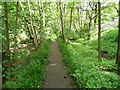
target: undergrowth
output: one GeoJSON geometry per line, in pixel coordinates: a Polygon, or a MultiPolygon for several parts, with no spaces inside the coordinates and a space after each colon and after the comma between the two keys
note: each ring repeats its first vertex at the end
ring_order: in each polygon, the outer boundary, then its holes
{"type": "MultiPolygon", "coordinates": [[[[117,46],[118,36],[117,38],[118,33],[118,29],[111,29],[109,30],[104,30],[104,32],[102,32],[101,43],[101,50],[105,52],[107,52],[110,57],[116,57],[117,46]]],[[[98,46],[97,48],[98,42],[97,38],[96,40],[93,40],[87,41],[83,44],[89,45],[92,49],[97,50],[98,46]]]]}
{"type": "Polygon", "coordinates": [[[35,53],[31,55],[32,56],[28,58],[30,62],[26,65],[22,66],[24,65],[20,65],[16,66],[16,68],[14,70],[15,77],[8,81],[3,85],[3,88],[40,88],[42,84],[42,82],[45,76],[45,67],[48,61],[49,48],[51,40],[49,39],[50,40],[46,40],[43,45],[39,48],[38,49],[35,53]]]}
{"type": "Polygon", "coordinates": [[[68,67],[68,71],[69,75],[73,77],[75,80],[76,84],[78,88],[114,88],[119,87],[118,84],[118,77],[116,73],[117,69],[117,65],[116,65],[114,60],[112,61],[111,59],[111,61],[104,58],[102,58],[102,63],[98,61],[97,56],[97,51],[95,50],[93,50],[89,47],[85,46],[81,44],[74,44],[66,43],[66,44],[61,40],[63,39],[58,38],[59,46],[64,56],[65,64],[66,62],[66,67],[68,67]]]}

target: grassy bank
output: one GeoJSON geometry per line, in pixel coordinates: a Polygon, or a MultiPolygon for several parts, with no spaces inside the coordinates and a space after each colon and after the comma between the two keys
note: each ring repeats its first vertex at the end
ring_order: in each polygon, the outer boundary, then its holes
{"type": "Polygon", "coordinates": [[[50,40],[46,40],[43,45],[39,48],[38,49],[36,52],[32,53],[32,55],[28,58],[26,59],[29,59],[29,63],[25,65],[17,65],[15,69],[14,68],[14,73],[15,77],[6,82],[3,86],[5,88],[40,88],[42,84],[42,82],[45,76],[45,67],[48,61],[49,49],[49,45],[50,47],[51,40],[49,39],[50,40]]]}
{"type": "Polygon", "coordinates": [[[63,43],[62,39],[59,38],[58,40],[59,42],[59,46],[61,50],[64,55],[64,59],[66,63],[66,67],[68,68],[68,72],[70,76],[72,76],[75,80],[76,84],[78,88],[114,88],[118,87],[118,76],[116,75],[117,69],[117,65],[115,64],[115,60],[110,60],[103,58],[102,59],[103,62],[101,63],[98,61],[97,56],[97,52],[96,50],[92,50],[91,47],[80,44],[77,44],[63,43]]]}

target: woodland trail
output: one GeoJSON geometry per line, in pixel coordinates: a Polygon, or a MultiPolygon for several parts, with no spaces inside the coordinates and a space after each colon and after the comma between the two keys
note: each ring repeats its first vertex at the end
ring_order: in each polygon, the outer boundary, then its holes
{"type": "Polygon", "coordinates": [[[53,41],[51,44],[50,49],[50,54],[49,56],[51,60],[50,61],[48,65],[47,64],[46,73],[46,78],[43,84],[43,88],[74,88],[75,85],[73,79],[72,81],[71,77],[68,76],[67,73],[66,69],[64,69],[64,62],[62,61],[63,59],[62,53],[60,52],[57,41],[53,41]]]}

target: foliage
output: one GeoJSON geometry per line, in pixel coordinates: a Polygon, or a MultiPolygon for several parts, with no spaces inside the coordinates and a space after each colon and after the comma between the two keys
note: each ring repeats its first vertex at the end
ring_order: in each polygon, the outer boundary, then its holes
{"type": "MultiPolygon", "coordinates": [[[[66,41],[70,41],[65,43],[59,38],[59,42],[60,48],[64,55],[64,59],[68,68],[68,71],[71,76],[74,77],[78,87],[83,88],[112,88],[117,87],[117,78],[116,74],[117,67],[114,60],[110,61],[102,57],[102,64],[97,59],[97,53],[98,45],[97,40],[86,41],[88,38],[90,32],[90,39],[98,34],[96,29],[98,25],[97,21],[98,17],[98,11],[97,2],[61,2],[61,7],[59,2],[54,3],[48,2],[30,2],[30,0],[27,0],[27,2],[19,2],[18,9],[18,17],[16,11],[17,7],[16,8],[17,2],[7,2],[8,26],[8,30],[5,29],[5,20],[4,13],[5,15],[4,9],[5,9],[4,5],[0,4],[1,11],[0,16],[2,23],[0,26],[1,31],[0,36],[0,42],[2,39],[2,53],[7,51],[6,49],[8,46],[5,39],[9,36],[10,54],[10,61],[12,64],[16,64],[13,56],[17,56],[17,67],[9,67],[8,71],[4,72],[8,75],[3,75],[4,78],[5,76],[8,80],[4,85],[5,88],[37,88],[41,87],[42,81],[44,78],[45,67],[47,63],[48,59],[48,54],[49,50],[50,40],[45,41],[42,47],[41,47],[36,51],[34,53],[30,54],[31,49],[29,48],[33,47],[37,50],[37,44],[41,44],[43,39],[44,40],[49,38],[53,39],[59,36],[65,36],[66,41]],[[61,21],[63,21],[63,31],[61,25],[61,21]],[[70,42],[81,42],[78,44],[76,43],[72,44],[70,42]],[[15,47],[18,51],[16,55],[15,54],[15,47]],[[22,44],[27,46],[23,47],[21,46],[22,44]],[[60,14],[60,6],[62,10],[60,14]],[[19,20],[15,20],[17,16],[19,20]],[[9,31],[9,35],[7,35],[7,31],[9,31]],[[61,16],[63,20],[60,19],[60,15],[61,16]],[[93,18],[91,22],[90,17],[93,18]],[[89,29],[91,25],[91,30],[89,29]],[[95,16],[95,18],[92,17],[95,16]]],[[[103,51],[108,53],[110,57],[115,57],[116,53],[117,45],[117,29],[111,30],[103,30],[106,28],[107,24],[113,28],[115,28],[117,23],[116,20],[118,16],[114,6],[118,8],[118,6],[113,2],[101,2],[101,12],[102,30],[103,28],[101,44],[103,51]]],[[[4,60],[2,64],[9,63],[8,60],[4,60]]]]}
{"type": "Polygon", "coordinates": [[[35,53],[34,52],[30,59],[28,65],[23,65],[25,66],[20,65],[16,66],[15,72],[15,76],[16,76],[15,80],[10,79],[12,80],[6,82],[3,86],[3,87],[8,88],[40,88],[43,80],[44,79],[45,71],[45,67],[48,61],[49,47],[51,40],[49,39],[50,40],[46,40],[43,45],[44,46],[40,47],[35,53]]]}
{"type": "Polygon", "coordinates": [[[117,64],[116,66],[115,61],[111,61],[103,59],[103,61],[101,64],[97,59],[97,51],[90,49],[90,47],[85,46],[81,44],[76,44],[78,45],[68,43],[64,44],[62,40],[59,37],[58,42],[59,40],[59,45],[61,50],[64,55],[64,59],[66,63],[66,65],[68,68],[69,75],[70,75],[74,78],[78,88],[116,88],[118,83],[118,79],[115,71],[117,71],[117,64]]]}
{"type": "MultiPolygon", "coordinates": [[[[102,51],[108,52],[109,56],[115,57],[116,55],[117,48],[117,44],[118,36],[117,38],[118,30],[116,29],[111,29],[109,30],[104,30],[104,32],[102,32],[103,36],[102,34],[101,41],[101,47],[102,51]]],[[[97,50],[98,46],[97,48],[98,43],[97,40],[92,40],[90,41],[86,41],[85,44],[88,45],[93,49],[97,50]]]]}

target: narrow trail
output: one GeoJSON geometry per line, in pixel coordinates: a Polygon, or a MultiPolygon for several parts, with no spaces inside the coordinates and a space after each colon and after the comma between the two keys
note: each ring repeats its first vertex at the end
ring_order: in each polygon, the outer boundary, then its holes
{"type": "Polygon", "coordinates": [[[50,59],[50,63],[47,65],[46,72],[46,78],[43,84],[43,88],[74,88],[75,84],[74,86],[74,82],[71,78],[71,77],[68,76],[67,73],[66,69],[64,69],[64,65],[62,53],[60,52],[57,41],[53,41],[51,44],[50,49],[50,54],[49,56],[51,60],[50,59]]]}

